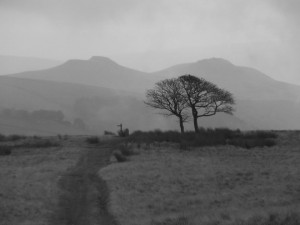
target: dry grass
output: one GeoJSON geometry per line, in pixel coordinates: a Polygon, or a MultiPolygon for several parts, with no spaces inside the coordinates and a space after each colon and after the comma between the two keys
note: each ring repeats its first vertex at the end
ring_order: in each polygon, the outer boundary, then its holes
{"type": "Polygon", "coordinates": [[[0,156],[0,225],[36,225],[49,224],[49,220],[53,211],[57,204],[59,193],[57,182],[61,175],[65,173],[67,169],[75,164],[79,156],[80,149],[72,146],[66,140],[65,146],[44,148],[29,148],[21,147],[12,150],[12,154],[8,156],[0,156]]]}
{"type": "Polygon", "coordinates": [[[279,135],[278,145],[268,148],[256,148],[249,150],[227,146],[195,148],[188,151],[181,151],[173,146],[165,147],[152,147],[147,150],[140,150],[141,154],[132,156],[128,162],[121,163],[114,163],[98,172],[108,183],[111,192],[111,210],[122,225],[173,224],[166,222],[179,218],[188,218],[188,224],[232,224],[239,220],[247,220],[259,216],[266,217],[272,213],[285,214],[291,212],[300,213],[300,151],[299,147],[300,141],[300,132],[286,132],[279,135]]]}

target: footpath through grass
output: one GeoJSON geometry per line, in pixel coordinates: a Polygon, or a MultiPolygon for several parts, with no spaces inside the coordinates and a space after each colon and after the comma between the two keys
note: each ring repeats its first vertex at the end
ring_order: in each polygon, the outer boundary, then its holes
{"type": "MultiPolygon", "coordinates": [[[[57,183],[61,176],[71,167],[75,165],[81,154],[81,149],[71,144],[71,140],[60,144],[62,145],[40,146],[29,145],[26,143],[40,143],[41,140],[37,140],[29,137],[25,138],[15,138],[18,136],[12,136],[4,140],[1,138],[1,145],[0,150],[3,149],[2,146],[8,146],[10,150],[9,154],[0,156],[0,225],[43,225],[49,224],[49,219],[58,202],[59,189],[57,183]]],[[[47,140],[54,143],[59,141],[54,137],[52,137],[47,140]]]]}
{"type": "Polygon", "coordinates": [[[61,193],[59,197],[59,202],[57,210],[52,218],[51,224],[56,225],[56,224],[67,225],[71,224],[74,225],[92,225],[96,224],[115,225],[117,224],[113,217],[107,209],[107,207],[109,200],[109,192],[106,183],[97,174],[99,169],[107,165],[114,145],[113,141],[100,142],[92,145],[84,143],[83,151],[85,151],[75,166],[62,176],[59,182],[61,193]]]}
{"type": "Polygon", "coordinates": [[[8,139],[2,140],[3,146],[8,146],[12,149],[9,154],[0,156],[0,225],[84,225],[99,224],[112,225],[116,224],[113,218],[107,210],[107,204],[109,197],[109,193],[105,182],[96,175],[100,168],[106,166],[110,157],[114,141],[101,141],[96,144],[90,144],[86,143],[86,137],[74,137],[70,136],[63,139],[58,137],[40,138],[29,137],[16,140],[8,139]]]}

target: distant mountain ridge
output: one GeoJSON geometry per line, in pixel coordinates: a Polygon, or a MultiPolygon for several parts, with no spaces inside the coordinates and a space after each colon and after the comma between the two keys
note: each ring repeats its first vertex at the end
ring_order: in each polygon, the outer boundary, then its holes
{"type": "Polygon", "coordinates": [[[148,78],[146,73],[125,67],[118,64],[110,59],[106,57],[97,56],[93,56],[88,60],[80,60],[76,59],[70,60],[58,66],[49,69],[36,71],[25,72],[17,74],[13,74],[12,76],[17,77],[40,79],[53,81],[74,83],[97,86],[106,87],[113,89],[120,90],[136,91],[143,92],[147,88],[151,88],[151,83],[148,78]]]}
{"type": "MultiPolygon", "coordinates": [[[[234,96],[237,101],[236,107],[235,117],[229,117],[222,114],[212,118],[200,120],[199,125],[216,127],[221,126],[230,126],[231,128],[252,129],[300,129],[300,86],[277,81],[257,70],[252,68],[241,66],[236,66],[230,62],[224,59],[216,58],[206,59],[190,63],[180,64],[152,73],[147,73],[125,67],[120,65],[109,58],[99,56],[95,56],[87,60],[70,60],[58,66],[44,70],[19,73],[10,75],[11,77],[32,78],[31,82],[36,83],[35,89],[39,89],[35,95],[41,95],[43,90],[38,88],[38,80],[42,81],[51,81],[56,83],[49,84],[55,87],[64,84],[75,85],[77,87],[81,86],[80,91],[71,91],[60,95],[65,97],[65,101],[71,93],[77,96],[77,99],[86,99],[81,101],[81,109],[86,108],[94,108],[95,112],[89,112],[95,117],[99,116],[106,119],[101,120],[103,124],[119,123],[122,119],[129,115],[139,117],[135,119],[127,117],[129,122],[137,124],[138,120],[143,128],[153,127],[155,123],[149,124],[142,121],[147,117],[151,122],[150,116],[155,113],[150,109],[144,109],[144,105],[141,100],[145,98],[145,90],[153,87],[154,83],[160,80],[171,77],[177,77],[184,74],[190,74],[202,77],[233,93],[234,96]],[[93,94],[83,97],[83,89],[103,90],[104,86],[107,90],[108,95],[103,95],[104,102],[110,102],[110,93],[114,93],[118,90],[125,90],[122,94],[114,95],[118,100],[114,100],[115,104],[108,104],[106,108],[101,107],[103,101],[93,100],[93,94]],[[131,98],[137,97],[137,101],[131,98]],[[89,102],[85,105],[84,101],[89,102]]],[[[158,120],[159,117],[155,116],[156,120],[159,121],[157,128],[170,126],[162,123],[166,119],[158,120]]],[[[63,93],[63,90],[56,90],[57,94],[63,93]]],[[[97,98],[102,95],[94,94],[97,98]]],[[[20,85],[17,90],[23,89],[20,85]]],[[[73,110],[71,106],[70,113],[73,110]]],[[[136,129],[140,128],[132,126],[136,129]]],[[[3,100],[5,103],[5,96],[3,100]]]]}
{"type": "Polygon", "coordinates": [[[217,85],[230,91],[239,99],[256,100],[284,100],[299,99],[300,90],[300,86],[289,84],[283,82],[277,81],[257,70],[252,68],[241,66],[236,66],[224,59],[216,58],[212,58],[210,59],[206,59],[192,63],[181,64],[153,73],[153,75],[160,79],[177,76],[184,74],[192,74],[206,79],[217,84],[217,85]]]}

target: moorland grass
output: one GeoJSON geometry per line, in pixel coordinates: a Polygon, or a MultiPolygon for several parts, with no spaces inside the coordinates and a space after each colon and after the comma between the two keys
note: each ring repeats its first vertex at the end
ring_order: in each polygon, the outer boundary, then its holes
{"type": "Polygon", "coordinates": [[[6,156],[11,154],[12,152],[12,146],[4,145],[0,145],[0,156],[6,156]]]}
{"type": "Polygon", "coordinates": [[[60,148],[29,148],[20,146],[16,151],[12,151],[12,154],[8,157],[0,157],[0,225],[14,225],[18,224],[43,225],[52,224],[49,222],[54,211],[57,207],[60,191],[57,184],[62,175],[66,173],[67,169],[75,165],[81,153],[81,149],[73,146],[60,148]]]}
{"type": "Polygon", "coordinates": [[[210,146],[227,145],[231,145],[245,148],[249,149],[250,148],[266,146],[270,147],[275,145],[276,143],[277,134],[273,132],[269,131],[253,131],[243,132],[239,130],[232,130],[224,128],[219,128],[217,129],[200,129],[198,133],[192,132],[186,132],[182,134],[176,131],[165,131],[157,130],[145,132],[141,131],[136,131],[131,134],[129,138],[130,141],[139,143],[142,142],[146,143],[161,142],[169,142],[178,143],[184,148],[193,147],[210,146]]]}
{"type": "Polygon", "coordinates": [[[46,148],[57,147],[61,145],[56,141],[51,139],[43,138],[45,139],[38,139],[34,138],[32,139],[27,139],[27,140],[22,142],[15,145],[14,146],[14,147],[19,148],[46,148]]]}
{"type": "Polygon", "coordinates": [[[100,141],[99,137],[95,136],[90,137],[86,138],[86,142],[90,144],[99,144],[100,142],[100,141]]]}
{"type": "Polygon", "coordinates": [[[99,171],[99,175],[106,180],[111,191],[111,197],[110,206],[113,213],[122,225],[147,225],[151,224],[164,225],[207,225],[217,224],[224,225],[282,225],[286,224],[299,225],[299,218],[294,215],[300,214],[299,182],[300,172],[300,153],[299,149],[300,139],[300,134],[290,136],[283,133],[278,133],[280,142],[276,146],[255,148],[250,151],[243,148],[230,146],[212,146],[196,148],[192,151],[182,151],[173,144],[151,145],[149,150],[144,149],[143,145],[136,147],[140,154],[131,156],[130,161],[126,163],[114,163],[99,171]]]}
{"type": "Polygon", "coordinates": [[[8,142],[22,140],[22,139],[26,139],[27,137],[23,135],[14,134],[10,135],[6,135],[0,134],[0,142],[8,142]]]}

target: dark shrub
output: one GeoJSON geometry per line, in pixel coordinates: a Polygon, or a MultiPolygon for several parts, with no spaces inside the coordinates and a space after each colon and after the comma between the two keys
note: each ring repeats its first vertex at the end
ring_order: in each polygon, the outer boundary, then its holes
{"type": "Polygon", "coordinates": [[[138,131],[134,132],[130,135],[129,140],[135,142],[139,143],[143,142],[145,143],[162,142],[171,142],[180,144],[180,148],[185,149],[189,147],[195,146],[209,146],[224,145],[228,144],[245,148],[249,148],[266,146],[270,147],[276,144],[274,139],[278,136],[273,132],[259,131],[246,132],[244,133],[239,130],[231,130],[226,128],[210,129],[205,129],[201,128],[198,133],[192,132],[186,132],[182,134],[176,131],[167,131],[163,132],[159,130],[152,131],[146,132],[138,131]]]}
{"type": "Polygon", "coordinates": [[[123,162],[127,161],[127,157],[122,154],[121,152],[117,151],[113,153],[113,154],[118,162],[123,162]]]}
{"type": "Polygon", "coordinates": [[[96,144],[100,143],[100,139],[98,137],[94,136],[92,137],[88,137],[86,140],[87,143],[92,144],[96,144]]]}
{"type": "Polygon", "coordinates": [[[125,156],[130,156],[135,154],[134,150],[133,150],[132,146],[131,146],[126,143],[125,144],[121,144],[119,147],[120,152],[125,156]]]}
{"type": "Polygon", "coordinates": [[[6,140],[6,136],[2,134],[0,134],[0,142],[2,142],[6,140]]]}
{"type": "Polygon", "coordinates": [[[127,129],[118,131],[118,135],[121,137],[128,137],[129,135],[129,129],[125,128],[127,129]]]}
{"type": "Polygon", "coordinates": [[[1,146],[0,147],[0,156],[10,155],[12,150],[12,147],[10,146],[3,145],[1,146]]]}
{"type": "Polygon", "coordinates": [[[246,221],[237,221],[233,224],[236,225],[299,225],[300,223],[300,218],[299,214],[295,213],[290,213],[286,215],[281,215],[277,213],[272,213],[267,216],[268,217],[258,216],[254,216],[246,221]]]}
{"type": "Polygon", "coordinates": [[[176,218],[169,218],[161,222],[158,222],[152,221],[151,225],[192,225],[192,224],[186,216],[180,216],[176,218]]]}
{"type": "Polygon", "coordinates": [[[29,140],[25,142],[21,143],[17,145],[14,146],[16,147],[33,148],[41,148],[56,147],[60,144],[52,140],[46,139],[32,139],[34,140],[29,140]]]}
{"type": "Polygon", "coordinates": [[[117,135],[115,133],[108,131],[105,130],[104,133],[104,135],[117,135]]]}
{"type": "Polygon", "coordinates": [[[26,136],[14,134],[12,135],[7,136],[6,140],[9,141],[15,141],[19,140],[26,139],[26,136]]]}

